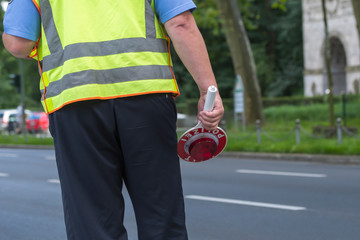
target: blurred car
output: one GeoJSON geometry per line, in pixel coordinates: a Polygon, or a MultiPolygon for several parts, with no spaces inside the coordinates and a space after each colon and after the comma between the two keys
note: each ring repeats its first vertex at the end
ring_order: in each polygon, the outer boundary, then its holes
{"type": "Polygon", "coordinates": [[[48,115],[44,112],[34,112],[30,114],[27,119],[26,122],[27,131],[30,133],[42,133],[47,131],[49,126],[49,122],[48,115]]]}
{"type": "Polygon", "coordinates": [[[17,113],[16,109],[1,109],[0,112],[1,123],[0,124],[0,130],[3,131],[7,131],[8,126],[9,122],[9,118],[12,113],[17,113]]]}
{"type": "Polygon", "coordinates": [[[17,113],[11,113],[9,116],[9,120],[7,124],[6,131],[8,131],[10,133],[21,133],[21,129],[20,122],[19,123],[17,113]]]}
{"type": "MultiPolygon", "coordinates": [[[[18,113],[17,109],[2,109],[4,110],[0,110],[1,122],[0,127],[1,125],[0,130],[4,132],[14,132],[20,125],[20,123],[18,117],[18,113]]],[[[25,112],[25,120],[31,113],[31,111],[26,109],[25,112]]]]}
{"type": "Polygon", "coordinates": [[[3,130],[2,125],[2,121],[4,114],[4,112],[7,110],[5,109],[1,109],[0,112],[0,130],[2,131],[3,130]]]}

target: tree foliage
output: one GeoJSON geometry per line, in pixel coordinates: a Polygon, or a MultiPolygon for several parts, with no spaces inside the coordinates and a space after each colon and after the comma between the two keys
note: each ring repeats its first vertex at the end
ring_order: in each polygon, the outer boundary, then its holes
{"type": "Polygon", "coordinates": [[[254,29],[248,29],[249,38],[252,45],[254,55],[263,96],[281,96],[302,95],[303,81],[303,77],[302,73],[303,69],[302,17],[302,10],[301,1],[289,0],[279,0],[273,1],[267,0],[265,1],[254,1],[249,7],[251,12],[253,12],[252,17],[248,21],[253,22],[254,29]]]}
{"type": "MultiPolygon", "coordinates": [[[[18,103],[19,105],[20,99],[15,89],[11,84],[11,82],[9,78],[9,74],[14,72],[15,70],[16,72],[16,59],[11,57],[11,55],[4,48],[2,43],[2,39],[1,38],[0,53],[0,108],[3,108],[12,107],[12,105],[17,106],[18,103]]],[[[1,15],[1,22],[2,22],[4,14],[4,12],[0,7],[1,15]]],[[[3,32],[3,26],[1,23],[0,27],[0,31],[3,32]]]]}
{"type": "MultiPolygon", "coordinates": [[[[0,39],[0,108],[16,108],[20,103],[20,96],[19,94],[11,83],[10,74],[19,74],[19,64],[18,60],[14,57],[5,49],[1,37],[0,39]]],[[[40,109],[41,107],[40,101],[39,80],[39,74],[37,68],[36,61],[29,60],[24,62],[25,82],[25,91],[26,95],[25,106],[40,109]]],[[[1,17],[0,21],[3,22],[4,12],[0,7],[1,17]]],[[[0,31],[3,32],[4,31],[2,23],[0,26],[0,31]]]]}
{"type": "Polygon", "coordinates": [[[254,11],[258,11],[261,16],[258,21],[258,28],[253,31],[249,31],[249,35],[255,54],[254,54],[261,86],[264,96],[280,96],[303,95],[303,77],[302,73],[303,69],[302,15],[301,2],[292,0],[285,2],[282,0],[277,4],[273,4],[269,1],[263,1],[253,5],[254,11]]]}
{"type": "MultiPolygon", "coordinates": [[[[302,10],[301,1],[293,0],[267,0],[263,1],[247,0],[238,0],[239,5],[244,24],[247,30],[255,60],[257,73],[261,89],[263,96],[280,96],[303,95],[303,74],[302,19],[302,10]]],[[[235,79],[234,72],[234,68],[232,64],[230,52],[226,42],[224,29],[222,29],[218,10],[214,0],[194,0],[198,7],[194,12],[195,18],[206,42],[213,67],[223,97],[227,98],[231,98],[235,79]]],[[[196,86],[190,76],[182,65],[179,59],[174,56],[175,73],[182,91],[182,96],[179,100],[181,101],[190,97],[197,97],[196,86]]]]}

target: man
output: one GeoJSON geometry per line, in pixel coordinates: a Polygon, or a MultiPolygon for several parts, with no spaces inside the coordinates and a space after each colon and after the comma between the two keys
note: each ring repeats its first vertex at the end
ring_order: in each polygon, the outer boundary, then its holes
{"type": "Polygon", "coordinates": [[[179,162],[177,155],[176,110],[173,97],[179,94],[172,70],[166,37],[158,18],[165,28],[178,54],[198,85],[200,93],[198,118],[206,129],[215,129],[223,115],[222,101],[218,93],[212,113],[202,111],[208,86],[216,84],[204,42],[191,13],[196,8],[192,0],[124,0],[120,1],[108,0],[61,0],[14,0],[9,4],[4,21],[3,42],[8,51],[18,58],[28,58],[29,54],[38,60],[42,75],[40,86],[44,109],[49,114],[50,130],[54,139],[56,157],[61,185],[68,240],[93,240],[127,239],[127,234],[123,224],[124,204],[121,192],[123,181],[126,186],[133,204],[138,228],[138,238],[142,240],[183,240],[187,238],[179,162]]]}

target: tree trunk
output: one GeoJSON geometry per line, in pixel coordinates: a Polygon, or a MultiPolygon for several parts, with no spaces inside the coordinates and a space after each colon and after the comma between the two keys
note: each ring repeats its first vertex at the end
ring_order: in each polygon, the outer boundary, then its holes
{"type": "Polygon", "coordinates": [[[256,72],[255,64],[250,44],[237,3],[237,0],[216,0],[222,22],[222,24],[226,31],[226,37],[228,45],[229,46],[235,71],[235,75],[240,75],[242,78],[245,96],[245,111],[246,123],[254,124],[258,120],[264,122],[263,107],[261,97],[261,93],[256,72]]]}
{"type": "Polygon", "coordinates": [[[326,68],[328,79],[329,92],[328,96],[329,104],[329,108],[330,126],[335,126],[334,108],[333,93],[333,82],[331,69],[330,64],[330,44],[328,30],[327,16],[326,5],[325,0],[322,0],[322,7],[323,15],[325,30],[325,58],[326,68]]]}
{"type": "Polygon", "coordinates": [[[360,40],[360,1],[358,0],[352,0],[353,9],[354,13],[356,19],[357,27],[359,38],[360,40]]]}

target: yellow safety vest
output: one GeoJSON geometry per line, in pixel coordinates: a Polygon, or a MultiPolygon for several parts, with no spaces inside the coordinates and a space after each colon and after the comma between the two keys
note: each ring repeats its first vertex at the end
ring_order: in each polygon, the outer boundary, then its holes
{"type": "Polygon", "coordinates": [[[42,103],[46,112],[51,113],[68,104],[79,101],[94,99],[109,99],[153,93],[171,93],[176,97],[179,92],[173,72],[169,49],[169,40],[165,35],[154,11],[154,0],[123,0],[119,1],[107,0],[60,0],[32,0],[41,15],[41,36],[30,56],[38,59],[42,75],[40,83],[40,88],[42,95],[42,103]]]}

